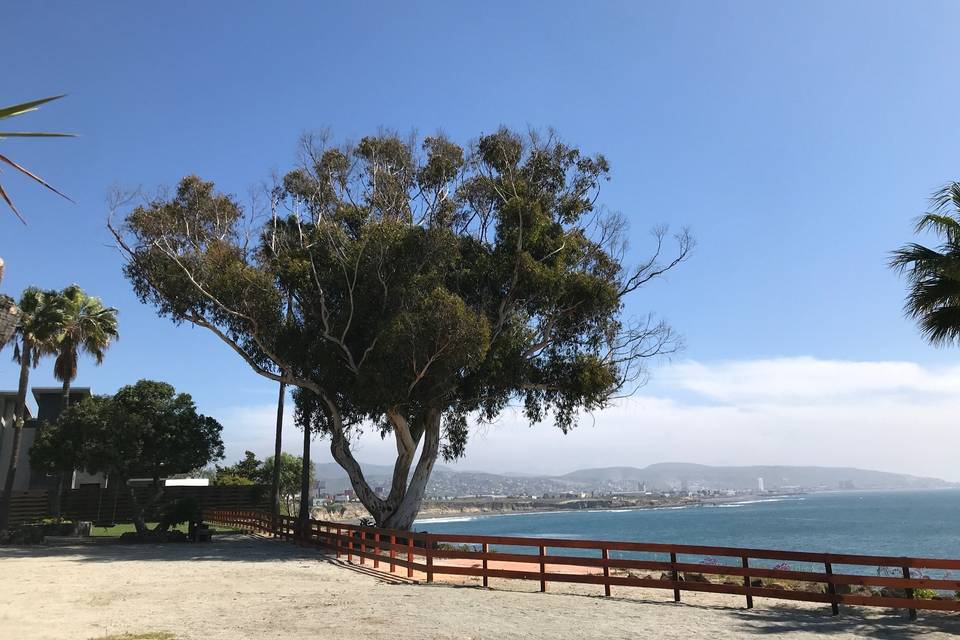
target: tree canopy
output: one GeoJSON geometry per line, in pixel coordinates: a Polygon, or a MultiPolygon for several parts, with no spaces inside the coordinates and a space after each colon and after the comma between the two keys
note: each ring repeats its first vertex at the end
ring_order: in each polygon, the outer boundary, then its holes
{"type": "Polygon", "coordinates": [[[144,530],[144,514],[163,494],[161,479],[190,471],[223,457],[222,426],[214,419],[197,413],[195,405],[190,395],[176,392],[170,384],[142,379],[134,385],[122,387],[114,396],[94,396],[68,408],[55,423],[44,428],[31,452],[31,461],[40,467],[52,470],[82,469],[108,474],[112,482],[122,485],[132,478],[148,478],[155,491],[146,503],[140,503],[132,486],[130,492],[138,513],[135,522],[139,531],[144,530]]]}
{"type": "Polygon", "coordinates": [[[233,465],[221,467],[217,464],[214,479],[214,483],[218,485],[252,485],[266,482],[267,479],[264,474],[263,464],[256,456],[254,452],[246,450],[243,458],[233,465]]]}
{"type": "Polygon", "coordinates": [[[109,225],[127,259],[124,271],[141,300],[154,305],[161,315],[208,329],[266,378],[294,385],[297,423],[329,438],[334,459],[347,471],[358,497],[381,526],[404,528],[412,523],[437,456],[454,459],[465,453],[471,421],[491,421],[515,401],[532,424],[551,419],[564,433],[575,426],[580,413],[599,409],[644,381],[647,359],[676,351],[680,342],[667,324],[652,317],[630,318],[624,315],[625,298],[686,259],[694,243],[687,231],[675,234],[676,251],[666,259],[667,229],[655,229],[653,255],[634,266],[626,265],[625,219],[596,205],[601,185],[608,179],[609,166],[603,155],[590,156],[550,135],[519,134],[503,129],[462,147],[439,135],[416,141],[387,133],[336,146],[325,136],[305,138],[301,164],[271,190],[269,215],[262,218],[196,175],[183,178],[174,194],[157,197],[127,211],[123,221],[109,225]],[[349,445],[364,428],[395,439],[398,452],[390,494],[382,499],[368,485],[349,445]]]}
{"type": "MultiPolygon", "coordinates": [[[[280,481],[279,490],[281,503],[285,508],[287,515],[296,515],[295,505],[301,497],[301,478],[303,463],[303,458],[283,451],[280,457],[279,475],[280,481]]],[[[271,478],[273,473],[275,457],[270,456],[264,460],[261,472],[263,478],[271,478]]],[[[309,476],[308,482],[311,486],[316,480],[315,467],[311,464],[308,470],[309,476]]]]}

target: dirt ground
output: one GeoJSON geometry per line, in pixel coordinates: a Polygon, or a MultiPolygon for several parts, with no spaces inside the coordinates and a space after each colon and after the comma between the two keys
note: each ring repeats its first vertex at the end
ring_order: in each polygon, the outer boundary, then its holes
{"type": "Polygon", "coordinates": [[[383,639],[644,638],[699,640],[723,638],[806,638],[822,635],[838,640],[849,638],[948,638],[960,635],[960,616],[921,612],[919,621],[908,622],[905,612],[844,608],[841,617],[830,617],[828,607],[757,600],[756,609],[744,610],[742,597],[684,592],[682,604],[673,603],[671,591],[615,588],[611,598],[601,597],[602,586],[548,584],[548,593],[540,594],[536,582],[491,580],[491,589],[445,583],[426,585],[373,573],[369,567],[351,567],[321,554],[286,543],[235,534],[206,545],[122,545],[110,544],[0,548],[0,638],[23,640],[87,640],[118,634],[170,633],[179,640],[308,639],[383,639]]]}

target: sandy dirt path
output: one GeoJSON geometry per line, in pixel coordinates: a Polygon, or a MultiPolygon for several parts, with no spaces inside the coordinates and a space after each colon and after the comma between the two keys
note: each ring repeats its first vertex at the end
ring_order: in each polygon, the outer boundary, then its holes
{"type": "Polygon", "coordinates": [[[757,637],[805,638],[823,635],[835,640],[850,638],[950,638],[960,634],[960,616],[922,613],[919,622],[907,622],[905,613],[846,608],[844,615],[832,619],[827,608],[758,601],[755,609],[746,611],[740,598],[713,594],[686,594],[682,605],[671,602],[670,591],[615,589],[613,599],[598,596],[600,587],[549,585],[550,594],[536,593],[537,584],[492,579],[491,590],[446,584],[418,585],[370,574],[368,569],[345,567],[312,550],[299,549],[291,544],[239,535],[223,537],[210,545],[91,545],[0,549],[0,638],[23,640],[84,640],[122,633],[171,632],[178,640],[311,639],[390,639],[641,638],[696,640],[757,637]]]}

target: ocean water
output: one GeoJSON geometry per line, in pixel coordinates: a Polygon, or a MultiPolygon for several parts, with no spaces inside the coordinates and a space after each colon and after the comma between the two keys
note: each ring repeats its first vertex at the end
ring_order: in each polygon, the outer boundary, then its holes
{"type": "MultiPolygon", "coordinates": [[[[415,527],[421,531],[546,537],[572,539],[617,540],[821,552],[960,559],[960,489],[914,491],[831,492],[788,497],[747,499],[715,506],[604,511],[600,510],[456,517],[418,521],[415,527]]],[[[640,554],[622,553],[622,557],[644,557],[640,554]]]]}

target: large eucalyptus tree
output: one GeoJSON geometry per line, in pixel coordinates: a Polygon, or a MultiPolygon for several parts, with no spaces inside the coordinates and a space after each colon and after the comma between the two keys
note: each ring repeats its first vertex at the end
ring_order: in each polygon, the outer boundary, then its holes
{"type": "Polygon", "coordinates": [[[471,423],[491,421],[516,401],[531,424],[550,418],[564,433],[575,426],[580,412],[600,409],[645,380],[646,361],[679,348],[674,331],[651,315],[627,316],[627,297],[686,259],[694,243],[686,231],[675,235],[676,252],[664,259],[667,230],[656,230],[654,255],[631,267],[626,264],[625,220],[596,205],[610,168],[604,156],[587,156],[552,135],[518,134],[502,129],[463,148],[439,135],[418,142],[384,133],[350,145],[329,146],[326,139],[305,140],[302,165],[285,176],[278,192],[285,211],[258,224],[254,215],[198,177],[183,178],[174,194],[146,201],[109,224],[127,260],[124,271],[141,300],[157,306],[159,314],[209,330],[263,377],[295,387],[296,416],[300,426],[328,437],[333,457],[347,471],[357,495],[381,527],[410,528],[437,457],[457,458],[465,452],[471,423]],[[354,455],[350,444],[366,429],[394,439],[398,450],[389,495],[376,496],[354,455]]]}

